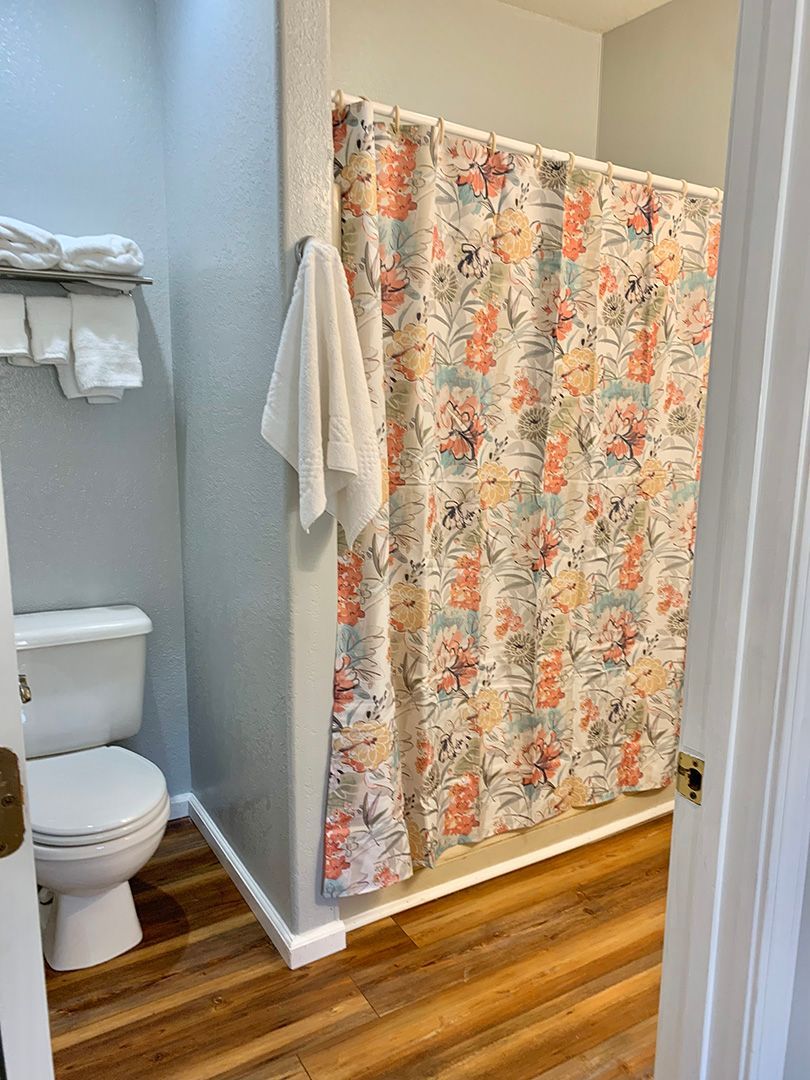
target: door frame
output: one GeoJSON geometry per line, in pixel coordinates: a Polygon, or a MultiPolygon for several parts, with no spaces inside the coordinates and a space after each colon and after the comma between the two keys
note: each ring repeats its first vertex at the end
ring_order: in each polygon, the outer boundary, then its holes
{"type": "Polygon", "coordinates": [[[806,0],[742,0],[706,428],[706,440],[688,648],[682,747],[706,760],[702,806],[676,799],[667,911],[656,1071],[657,1080],[775,1080],[784,1070],[807,861],[810,757],[810,522],[807,480],[810,463],[810,267],[806,238],[810,233],[810,75],[806,0]]]}
{"type": "Polygon", "coordinates": [[[31,824],[25,792],[26,777],[10,582],[2,478],[0,474],[0,745],[10,748],[18,758],[23,785],[25,832],[23,843],[14,853],[0,860],[0,1037],[2,1041],[2,1060],[0,1074],[8,1080],[54,1080],[40,931],[31,824]]]}

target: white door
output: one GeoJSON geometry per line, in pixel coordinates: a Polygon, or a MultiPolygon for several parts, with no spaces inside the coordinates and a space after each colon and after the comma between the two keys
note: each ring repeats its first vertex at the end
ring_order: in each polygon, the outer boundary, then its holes
{"type": "Polygon", "coordinates": [[[0,819],[11,822],[0,834],[0,1040],[2,1044],[0,1076],[8,1080],[52,1080],[53,1072],[39,926],[32,839],[25,796],[25,767],[17,667],[13,636],[12,604],[10,587],[2,481],[0,476],[0,819]],[[21,844],[13,838],[15,807],[1,805],[14,799],[14,782],[5,778],[10,762],[13,768],[14,756],[19,766],[23,788],[24,831],[21,844]]]}
{"type": "Polygon", "coordinates": [[[743,0],[712,352],[704,461],[688,649],[682,748],[705,759],[702,806],[676,798],[655,1080],[780,1080],[783,1074],[808,847],[810,756],[810,296],[810,34],[806,0],[743,0]]]}

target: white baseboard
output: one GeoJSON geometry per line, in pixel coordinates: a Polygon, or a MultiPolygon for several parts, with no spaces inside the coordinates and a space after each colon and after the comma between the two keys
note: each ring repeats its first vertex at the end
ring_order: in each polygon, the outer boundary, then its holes
{"type": "Polygon", "coordinates": [[[336,920],[302,933],[294,933],[271,902],[230,844],[216,823],[195,795],[191,792],[187,797],[188,814],[228,873],[258,921],[289,967],[294,969],[346,948],[345,926],[342,920],[336,920]]]}
{"type": "Polygon", "coordinates": [[[170,807],[169,820],[176,820],[188,816],[188,808],[190,796],[189,792],[171,796],[170,801],[170,807]]]}
{"type": "MultiPolygon", "coordinates": [[[[340,903],[346,932],[439,898],[572,850],[595,842],[672,813],[674,803],[670,800],[664,803],[644,807],[621,818],[586,828],[559,840],[466,872],[459,865],[457,874],[450,879],[433,885],[418,886],[408,893],[386,902],[378,903],[368,909],[352,912],[344,911],[349,905],[345,900],[340,903]]],[[[417,875],[432,873],[432,871],[418,871],[417,875]]],[[[405,884],[418,881],[418,875],[405,884]]],[[[463,856],[458,859],[459,864],[463,862],[463,856]]]]}

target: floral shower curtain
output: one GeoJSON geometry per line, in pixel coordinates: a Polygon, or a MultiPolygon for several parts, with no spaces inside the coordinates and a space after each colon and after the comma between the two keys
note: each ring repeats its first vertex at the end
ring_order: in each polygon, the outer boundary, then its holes
{"type": "Polygon", "coordinates": [[[375,122],[367,102],[334,113],[335,168],[342,195],[342,253],[356,313],[387,474],[387,501],[375,520],[339,559],[339,616],[329,797],[325,835],[325,893],[333,897],[369,891],[409,877],[414,867],[431,866],[446,848],[537,823],[566,810],[669,784],[678,740],[720,217],[718,202],[659,192],[552,161],[544,163],[452,136],[438,143],[433,129],[375,122]]]}

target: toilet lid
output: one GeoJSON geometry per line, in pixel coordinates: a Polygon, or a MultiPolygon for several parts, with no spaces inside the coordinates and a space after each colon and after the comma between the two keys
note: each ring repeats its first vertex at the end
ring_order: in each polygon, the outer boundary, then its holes
{"type": "Polygon", "coordinates": [[[78,844],[110,839],[127,834],[156,815],[166,799],[165,777],[157,766],[123,747],[109,746],[29,760],[27,766],[30,811],[34,836],[47,844],[78,844]]]}

